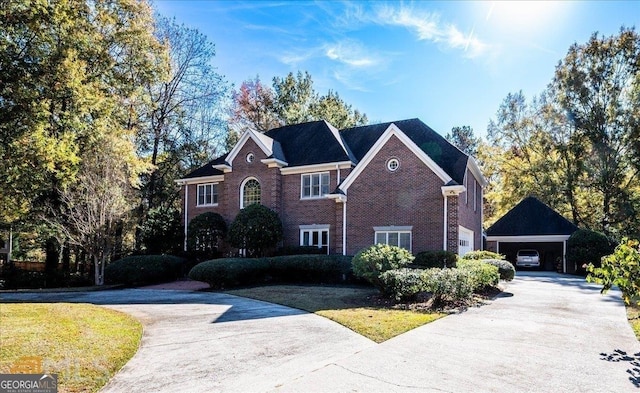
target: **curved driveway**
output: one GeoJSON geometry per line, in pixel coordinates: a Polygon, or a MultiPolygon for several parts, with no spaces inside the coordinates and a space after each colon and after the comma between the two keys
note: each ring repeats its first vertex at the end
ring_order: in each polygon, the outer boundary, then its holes
{"type": "Polygon", "coordinates": [[[507,286],[504,294],[487,305],[441,319],[380,344],[376,344],[326,319],[289,308],[223,294],[141,289],[79,293],[5,293],[0,295],[0,301],[55,301],[96,303],[129,313],[142,320],[145,330],[140,350],[102,391],[107,392],[175,392],[247,391],[390,392],[633,392],[640,388],[640,346],[626,321],[624,307],[615,291],[602,297],[596,286],[585,284],[583,279],[549,273],[522,273],[507,286]]]}

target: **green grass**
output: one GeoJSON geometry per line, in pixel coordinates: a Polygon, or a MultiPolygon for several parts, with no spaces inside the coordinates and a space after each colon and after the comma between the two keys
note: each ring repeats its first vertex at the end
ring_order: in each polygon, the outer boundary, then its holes
{"type": "Polygon", "coordinates": [[[137,351],[142,334],[142,326],[137,320],[121,312],[88,304],[46,303],[21,303],[17,304],[0,304],[0,373],[8,373],[11,366],[22,357],[41,357],[43,372],[58,375],[59,392],[94,392],[101,388],[137,351]]]}
{"type": "Polygon", "coordinates": [[[353,287],[277,285],[231,290],[225,292],[230,294],[280,304],[314,313],[332,320],[378,343],[385,341],[391,338],[442,317],[447,314],[431,312],[397,309],[387,304],[381,303],[377,295],[377,291],[371,288],[353,287]]]}
{"type": "Polygon", "coordinates": [[[631,305],[626,307],[627,315],[630,324],[638,340],[640,340],[640,307],[631,305]]]}

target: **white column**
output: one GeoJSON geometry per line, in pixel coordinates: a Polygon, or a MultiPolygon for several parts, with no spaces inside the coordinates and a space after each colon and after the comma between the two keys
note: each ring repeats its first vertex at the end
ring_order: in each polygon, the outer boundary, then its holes
{"type": "Polygon", "coordinates": [[[347,255],[347,248],[346,250],[347,242],[346,232],[347,230],[347,225],[346,204],[346,199],[343,203],[343,212],[342,237],[342,241],[343,255],[347,255]]]}
{"type": "Polygon", "coordinates": [[[447,196],[443,194],[444,200],[444,221],[443,219],[444,227],[444,231],[443,250],[446,251],[447,249],[447,238],[448,230],[447,232],[448,220],[448,209],[447,196]]]}
{"type": "Polygon", "coordinates": [[[184,201],[184,242],[183,247],[184,251],[187,251],[187,242],[188,228],[187,230],[188,224],[188,184],[185,184],[184,201]]]}

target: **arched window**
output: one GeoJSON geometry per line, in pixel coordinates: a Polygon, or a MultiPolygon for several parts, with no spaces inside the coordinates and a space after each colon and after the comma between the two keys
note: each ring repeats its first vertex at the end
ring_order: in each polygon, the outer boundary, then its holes
{"type": "Polygon", "coordinates": [[[260,184],[258,180],[254,178],[246,178],[241,187],[240,209],[253,204],[260,204],[261,200],[261,188],[260,184]]]}

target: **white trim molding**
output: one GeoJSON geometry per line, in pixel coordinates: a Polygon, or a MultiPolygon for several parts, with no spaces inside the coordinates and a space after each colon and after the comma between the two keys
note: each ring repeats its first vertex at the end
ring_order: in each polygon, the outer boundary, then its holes
{"type": "Polygon", "coordinates": [[[402,131],[393,123],[392,123],[380,137],[358,164],[355,167],[352,172],[348,175],[340,186],[340,189],[346,192],[349,187],[393,136],[397,137],[413,153],[446,184],[453,179],[439,166],[402,131]]]}
{"type": "Polygon", "coordinates": [[[306,225],[299,225],[299,229],[302,230],[329,230],[330,228],[330,224],[308,224],[306,225]]]}
{"type": "Polygon", "coordinates": [[[212,176],[208,176],[193,178],[188,178],[175,180],[176,184],[181,186],[189,184],[212,183],[216,183],[224,181],[224,175],[214,175],[212,176]]]}
{"type": "Polygon", "coordinates": [[[268,166],[268,168],[273,168],[277,167],[278,168],[282,168],[288,166],[288,163],[284,161],[274,158],[266,158],[266,159],[259,160],[264,164],[268,166]]]}
{"type": "Polygon", "coordinates": [[[477,163],[473,157],[469,156],[467,163],[467,167],[472,173],[476,179],[484,189],[488,184],[487,180],[486,179],[483,175],[477,163]]]}
{"type": "Polygon", "coordinates": [[[271,156],[273,153],[273,145],[275,142],[273,139],[263,134],[255,132],[251,130],[246,130],[242,135],[240,139],[229,153],[226,159],[229,169],[231,169],[234,160],[246,142],[251,138],[267,157],[271,156]]]}
{"type": "Polygon", "coordinates": [[[336,203],[346,203],[347,201],[347,196],[343,194],[337,193],[333,193],[331,194],[326,194],[325,196],[326,198],[335,200],[336,203]]]}
{"type": "Polygon", "coordinates": [[[442,194],[445,198],[448,196],[456,196],[460,194],[466,190],[466,188],[462,185],[451,185],[449,186],[442,186],[441,189],[442,194]]]}
{"type": "Polygon", "coordinates": [[[487,236],[486,241],[493,241],[505,243],[532,242],[563,242],[569,239],[570,235],[525,235],[521,236],[487,236]]]}
{"type": "Polygon", "coordinates": [[[343,161],[341,162],[336,162],[298,166],[283,168],[280,170],[281,174],[286,175],[298,174],[329,171],[338,169],[350,169],[354,164],[350,161],[343,161]]]}
{"type": "Polygon", "coordinates": [[[413,226],[396,226],[390,225],[392,226],[375,226],[373,227],[374,231],[379,232],[408,232],[412,231],[413,226]]]}

